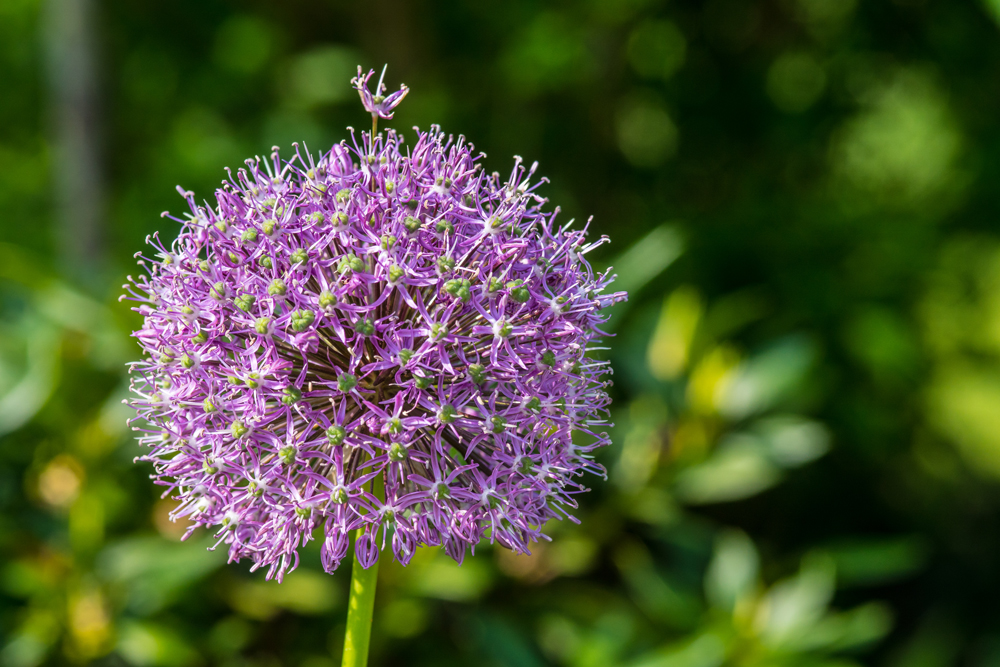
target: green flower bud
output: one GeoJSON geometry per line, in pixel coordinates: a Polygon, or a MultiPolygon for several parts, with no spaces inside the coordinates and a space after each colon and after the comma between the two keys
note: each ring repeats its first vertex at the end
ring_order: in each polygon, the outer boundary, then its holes
{"type": "Polygon", "coordinates": [[[410,349],[401,349],[399,352],[399,358],[402,366],[408,363],[410,359],[414,356],[415,352],[410,349]]]}
{"type": "Polygon", "coordinates": [[[276,231],[278,231],[280,227],[275,219],[272,218],[265,221],[262,226],[263,231],[266,236],[270,237],[274,235],[276,231]]]}
{"type": "Polygon", "coordinates": [[[448,329],[446,325],[438,323],[431,324],[431,338],[434,340],[438,340],[442,338],[448,334],[448,329]]]}
{"type": "Polygon", "coordinates": [[[318,302],[321,309],[327,309],[337,304],[337,297],[329,291],[323,291],[319,296],[318,302]]]}
{"type": "Polygon", "coordinates": [[[519,303],[524,303],[528,301],[530,297],[530,294],[527,288],[520,287],[511,291],[511,298],[515,301],[519,303]]]}
{"type": "Polygon", "coordinates": [[[249,243],[256,242],[258,235],[255,229],[250,228],[244,231],[241,236],[241,241],[245,243],[249,243]]]}
{"type": "Polygon", "coordinates": [[[206,458],[203,462],[203,470],[207,473],[211,475],[218,473],[219,469],[213,462],[206,458]]]}
{"type": "Polygon", "coordinates": [[[393,264],[389,269],[388,276],[390,283],[395,283],[403,276],[404,272],[402,268],[397,265],[393,264]]]}
{"type": "Polygon", "coordinates": [[[239,256],[234,253],[230,251],[227,254],[228,259],[232,264],[237,265],[241,263],[239,256]]]}
{"type": "Polygon", "coordinates": [[[477,384],[481,384],[485,382],[484,372],[485,368],[482,364],[475,363],[470,365],[468,370],[470,378],[477,384]]]}
{"type": "Polygon", "coordinates": [[[395,236],[386,234],[381,237],[381,245],[382,249],[387,250],[391,249],[395,244],[397,242],[397,238],[395,236]]]}
{"type": "Polygon", "coordinates": [[[401,419],[398,417],[391,417],[388,421],[388,433],[393,435],[397,435],[403,432],[403,427],[401,419]]]}
{"type": "Polygon", "coordinates": [[[386,193],[390,195],[394,192],[395,188],[395,183],[391,180],[386,180],[384,186],[385,184],[385,189],[386,193]]]}
{"type": "Polygon", "coordinates": [[[278,454],[279,458],[284,465],[289,465],[295,461],[297,454],[297,450],[295,446],[290,445],[280,448],[278,454]]]}
{"type": "Polygon", "coordinates": [[[239,421],[234,421],[231,426],[230,430],[232,435],[236,438],[241,438],[248,434],[250,429],[243,422],[239,421]]]}
{"type": "Polygon", "coordinates": [[[453,258],[442,256],[437,259],[437,264],[438,268],[441,273],[446,273],[454,269],[455,265],[455,261],[453,258]]]}
{"type": "Polygon", "coordinates": [[[405,216],[403,223],[404,227],[410,232],[415,232],[419,230],[421,226],[420,221],[416,218],[412,216],[405,216]]]}
{"type": "Polygon", "coordinates": [[[205,343],[208,339],[208,334],[203,330],[198,333],[198,334],[191,338],[191,342],[197,344],[205,343]]]}
{"type": "Polygon", "coordinates": [[[213,413],[218,411],[216,407],[209,398],[205,398],[203,402],[203,408],[206,413],[213,413]]]}
{"type": "Polygon", "coordinates": [[[338,270],[342,275],[352,271],[359,272],[364,269],[364,261],[356,256],[352,253],[350,253],[344,257],[342,257],[338,264],[338,270]]]}
{"type": "Polygon", "coordinates": [[[535,464],[533,460],[526,457],[521,459],[519,466],[519,470],[522,474],[526,475],[530,475],[534,473],[535,464]]]}
{"type": "Polygon", "coordinates": [[[312,310],[302,309],[293,312],[290,317],[292,330],[296,332],[302,332],[309,328],[309,326],[315,321],[315,314],[312,310]]]}
{"type": "Polygon", "coordinates": [[[344,504],[348,501],[349,497],[347,491],[342,487],[338,487],[331,495],[331,501],[337,504],[344,504]]]}
{"type": "Polygon", "coordinates": [[[210,296],[214,299],[221,301],[226,298],[227,291],[227,287],[225,283],[221,281],[214,284],[210,291],[210,296]]]}
{"type": "Polygon", "coordinates": [[[207,260],[201,260],[198,265],[199,269],[203,272],[207,272],[206,273],[210,270],[210,266],[207,260]]]}
{"type": "Polygon", "coordinates": [[[345,428],[339,425],[331,425],[326,431],[326,436],[330,443],[335,446],[338,446],[342,444],[345,438],[347,433],[345,428]]]}
{"type": "Polygon", "coordinates": [[[345,188],[340,190],[336,193],[335,198],[336,202],[342,204],[347,203],[350,199],[351,192],[349,188],[345,188]]]}
{"type": "Polygon", "coordinates": [[[268,294],[272,296],[282,296],[286,294],[287,289],[285,284],[283,280],[279,279],[274,279],[270,284],[268,288],[268,294]]]}
{"type": "Polygon", "coordinates": [[[261,317],[256,320],[255,325],[255,329],[258,334],[264,334],[268,333],[271,321],[271,318],[267,317],[261,317]]]}
{"type": "Polygon", "coordinates": [[[292,252],[290,256],[290,259],[293,265],[296,264],[303,264],[307,262],[309,258],[308,251],[302,248],[299,248],[292,252]]]}
{"type": "Polygon", "coordinates": [[[240,311],[249,312],[255,304],[256,298],[253,294],[243,294],[234,299],[234,304],[240,311]]]}
{"type": "Polygon", "coordinates": [[[220,233],[225,234],[228,230],[228,224],[223,220],[219,220],[221,221],[216,222],[214,226],[220,233]]]}
{"type": "Polygon", "coordinates": [[[285,406],[290,406],[301,400],[302,396],[301,390],[294,386],[290,386],[283,389],[283,394],[281,401],[285,406]]]}
{"type": "Polygon", "coordinates": [[[242,383],[242,380],[236,376],[229,376],[227,379],[230,385],[237,385],[242,383]]]}
{"type": "Polygon", "coordinates": [[[195,360],[190,357],[190,356],[186,354],[181,357],[181,364],[186,368],[191,369],[195,364],[195,360]]]}
{"type": "Polygon", "coordinates": [[[438,233],[445,233],[454,234],[454,227],[453,223],[447,220],[440,220],[436,223],[435,228],[438,233]]]}
{"type": "Polygon", "coordinates": [[[255,373],[250,373],[245,380],[245,384],[251,389],[257,389],[259,386],[259,374],[255,373]]]}
{"type": "Polygon", "coordinates": [[[459,414],[453,406],[449,404],[443,404],[437,414],[438,420],[442,423],[453,423],[459,414]]]}
{"type": "Polygon", "coordinates": [[[507,423],[506,419],[500,416],[495,416],[491,418],[492,428],[492,432],[495,434],[500,434],[504,432],[507,423]]]}
{"type": "Polygon", "coordinates": [[[375,324],[369,319],[362,319],[356,323],[355,330],[359,335],[370,336],[375,333],[375,324]]]}
{"type": "Polygon", "coordinates": [[[388,457],[390,461],[398,463],[404,461],[408,456],[408,452],[406,447],[400,443],[397,442],[392,444],[390,448],[389,447],[388,457]]]}
{"type": "Polygon", "coordinates": [[[417,388],[422,389],[426,389],[430,387],[433,383],[433,378],[429,377],[420,376],[416,376],[414,379],[417,388]]]}
{"type": "Polygon", "coordinates": [[[297,516],[303,519],[307,519],[311,516],[312,512],[312,508],[306,507],[298,507],[294,510],[297,516]]]}
{"type": "Polygon", "coordinates": [[[259,257],[258,262],[259,265],[264,268],[270,269],[274,266],[270,256],[263,255],[259,257]]]}
{"type": "Polygon", "coordinates": [[[333,214],[331,218],[331,222],[334,228],[337,229],[342,228],[347,226],[349,222],[349,217],[347,213],[342,211],[338,211],[333,214]]]}
{"type": "Polygon", "coordinates": [[[555,365],[555,355],[551,350],[547,350],[542,354],[541,361],[543,364],[551,367],[555,365]]]}
{"type": "Polygon", "coordinates": [[[343,392],[348,392],[356,386],[358,382],[355,375],[348,373],[341,373],[338,377],[338,388],[343,392]]]}
{"type": "Polygon", "coordinates": [[[472,283],[467,279],[451,279],[446,282],[444,286],[444,291],[456,297],[467,303],[471,295],[470,288],[472,283]]]}
{"type": "Polygon", "coordinates": [[[536,412],[540,410],[541,405],[541,401],[538,397],[532,396],[525,404],[525,408],[530,411],[536,412]]]}
{"type": "Polygon", "coordinates": [[[489,281],[489,285],[488,290],[490,293],[494,293],[500,290],[502,286],[502,282],[499,278],[491,277],[489,281]]]}

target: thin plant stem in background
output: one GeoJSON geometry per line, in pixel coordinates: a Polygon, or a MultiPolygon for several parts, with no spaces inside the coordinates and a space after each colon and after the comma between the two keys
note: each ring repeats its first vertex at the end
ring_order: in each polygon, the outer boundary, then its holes
{"type": "MultiPolygon", "coordinates": [[[[367,569],[360,563],[356,551],[353,558],[350,591],[342,667],[363,667],[367,664],[374,604],[379,565],[378,560],[367,569]]],[[[363,530],[359,529],[356,535],[357,539],[361,537],[363,530]]]]}
{"type": "Polygon", "coordinates": [[[53,162],[54,189],[57,206],[57,245],[62,265],[69,277],[90,287],[98,285],[104,264],[104,226],[103,169],[101,152],[99,88],[97,72],[94,4],[93,0],[49,0],[46,4],[44,37],[50,94],[50,121],[56,158],[53,162]]]}

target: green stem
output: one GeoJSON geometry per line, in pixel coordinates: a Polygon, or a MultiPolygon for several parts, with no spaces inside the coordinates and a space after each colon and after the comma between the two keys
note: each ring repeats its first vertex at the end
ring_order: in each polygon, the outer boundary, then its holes
{"type": "MultiPolygon", "coordinates": [[[[368,570],[362,567],[355,552],[353,559],[349,603],[342,667],[366,667],[369,647],[378,569],[378,560],[368,570]]],[[[362,535],[363,531],[359,529],[356,534],[356,539],[362,535]]]]}

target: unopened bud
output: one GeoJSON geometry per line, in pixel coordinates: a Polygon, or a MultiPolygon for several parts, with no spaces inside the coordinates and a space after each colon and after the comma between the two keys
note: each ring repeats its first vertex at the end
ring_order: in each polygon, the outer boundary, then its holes
{"type": "Polygon", "coordinates": [[[315,314],[312,310],[302,309],[293,312],[290,317],[291,321],[292,330],[296,332],[303,332],[315,321],[315,314]]]}
{"type": "Polygon", "coordinates": [[[343,392],[351,391],[357,384],[357,379],[355,375],[348,373],[341,373],[338,377],[338,388],[343,392]]]}

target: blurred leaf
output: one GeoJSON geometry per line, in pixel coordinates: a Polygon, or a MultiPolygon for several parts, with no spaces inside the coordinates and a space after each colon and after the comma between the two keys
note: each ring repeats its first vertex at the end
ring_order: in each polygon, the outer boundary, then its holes
{"type": "Polygon", "coordinates": [[[778,647],[794,644],[813,631],[825,614],[834,592],[835,565],[832,559],[824,554],[812,554],[803,559],[802,567],[797,575],[772,587],[762,600],[755,619],[755,624],[764,642],[771,646],[778,647]]]}
{"type": "Polygon", "coordinates": [[[139,615],[147,615],[158,611],[174,601],[183,590],[225,564],[227,555],[224,550],[210,551],[206,549],[215,542],[210,538],[179,543],[168,541],[159,537],[132,537],[107,547],[98,557],[97,570],[105,580],[121,587],[126,599],[128,609],[139,615]]]}
{"type": "Polygon", "coordinates": [[[675,493],[680,501],[690,504],[703,504],[734,501],[755,495],[771,487],[781,479],[781,470],[768,458],[766,449],[758,439],[748,434],[732,435],[721,444],[707,461],[680,471],[675,480],[675,493]]]}
{"type": "Polygon", "coordinates": [[[32,418],[48,399],[55,387],[58,375],[60,338],[59,331],[49,323],[41,320],[35,316],[29,315],[16,323],[0,323],[0,399],[0,435],[14,431],[32,418]]]}
{"type": "Polygon", "coordinates": [[[807,374],[816,362],[818,355],[815,343],[803,336],[793,336],[780,341],[768,350],[755,356],[740,366],[731,382],[723,388],[719,401],[720,413],[732,419],[740,419],[774,407],[800,390],[807,374]]]}
{"type": "Polygon", "coordinates": [[[456,601],[470,601],[478,598],[491,586],[491,573],[483,559],[475,558],[468,558],[460,565],[444,555],[443,551],[426,548],[418,551],[411,564],[404,572],[408,581],[408,589],[415,594],[427,597],[456,601]]]}
{"type": "Polygon", "coordinates": [[[731,613],[738,603],[752,594],[757,585],[759,570],[759,556],[753,543],[742,531],[728,530],[719,534],[716,540],[714,555],[706,573],[705,580],[706,596],[712,605],[731,613]]]}
{"type": "MultiPolygon", "coordinates": [[[[682,254],[684,247],[684,240],[675,223],[666,223],[655,228],[611,262],[617,276],[613,286],[615,290],[628,292],[634,300],[643,288],[671,265],[682,254]]],[[[628,302],[616,305],[611,311],[611,319],[608,326],[622,318],[621,311],[627,306],[628,302]]]]}
{"type": "Polygon", "coordinates": [[[980,364],[973,366],[970,361],[943,364],[928,389],[928,404],[932,423],[955,444],[972,469],[978,473],[996,477],[1000,476],[1000,367],[980,364]]]}
{"type": "Polygon", "coordinates": [[[824,549],[836,562],[838,584],[842,587],[855,586],[884,585],[913,575],[921,570],[927,563],[929,549],[925,541],[917,535],[907,537],[856,539],[837,543],[824,549]]]}
{"type": "Polygon", "coordinates": [[[726,656],[726,645],[720,637],[711,633],[706,633],[691,640],[669,646],[650,653],[629,664],[629,667],[718,667],[723,664],[726,656]]]}
{"type": "Polygon", "coordinates": [[[132,621],[123,624],[118,642],[118,651],[129,663],[138,667],[183,667],[197,662],[199,658],[195,651],[181,635],[166,626],[149,622],[132,621]]]}
{"type": "Polygon", "coordinates": [[[770,459],[781,467],[788,468],[801,466],[824,455],[829,449],[830,435],[827,429],[820,423],[793,415],[777,415],[756,421],[751,427],[751,431],[759,436],[766,447],[770,459]]]}
{"type": "Polygon", "coordinates": [[[682,287],[675,290],[665,299],[658,323],[649,344],[647,356],[651,372],[657,379],[664,380],[672,379],[680,374],[687,366],[692,341],[703,312],[703,305],[699,294],[692,287],[682,287]]]}
{"type": "Polygon", "coordinates": [[[649,553],[641,543],[630,541],[618,546],[613,555],[614,561],[628,585],[632,597],[640,608],[648,614],[675,627],[688,627],[694,623],[700,608],[699,602],[691,596],[678,590],[659,574],[649,553]]]}
{"type": "Polygon", "coordinates": [[[232,586],[227,595],[230,604],[236,611],[249,618],[263,620],[273,617],[277,612],[284,609],[303,615],[312,615],[323,614],[341,605],[343,593],[328,574],[299,568],[285,576],[281,583],[249,580],[238,580],[232,586]]]}
{"type": "Polygon", "coordinates": [[[26,617],[17,629],[13,631],[0,652],[0,663],[7,667],[34,667],[42,663],[50,649],[59,636],[60,625],[59,621],[51,611],[39,609],[29,610],[26,617]]]}

